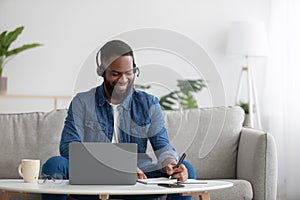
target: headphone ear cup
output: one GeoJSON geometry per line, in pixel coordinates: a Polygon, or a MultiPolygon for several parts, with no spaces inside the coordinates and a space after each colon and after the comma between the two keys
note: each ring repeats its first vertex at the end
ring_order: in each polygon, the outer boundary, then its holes
{"type": "Polygon", "coordinates": [[[103,66],[102,65],[98,65],[97,69],[97,73],[98,75],[103,77],[104,73],[104,71],[105,71],[103,66]]]}
{"type": "Polygon", "coordinates": [[[140,71],[138,67],[135,67],[134,69],[134,73],[138,72],[137,73],[137,77],[139,77],[140,73],[140,71]]]}
{"type": "Polygon", "coordinates": [[[104,67],[99,61],[101,59],[99,59],[101,51],[101,48],[97,53],[96,58],[97,70],[96,71],[98,75],[103,77],[104,75],[105,68],[104,67]]]}

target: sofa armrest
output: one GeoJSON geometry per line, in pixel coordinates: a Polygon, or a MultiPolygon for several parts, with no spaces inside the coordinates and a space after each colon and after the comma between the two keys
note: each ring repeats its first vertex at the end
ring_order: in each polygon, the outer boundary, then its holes
{"type": "Polygon", "coordinates": [[[264,132],[259,130],[248,128],[242,128],[239,144],[238,150],[237,165],[237,179],[243,179],[248,180],[251,184],[253,188],[254,200],[276,200],[277,182],[277,154],[276,147],[274,139],[270,133],[264,132]]]}

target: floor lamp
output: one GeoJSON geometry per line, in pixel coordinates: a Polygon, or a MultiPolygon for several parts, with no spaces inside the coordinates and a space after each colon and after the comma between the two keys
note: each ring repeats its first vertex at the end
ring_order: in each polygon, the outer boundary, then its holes
{"type": "Polygon", "coordinates": [[[266,57],[269,53],[266,30],[263,22],[238,21],[240,22],[233,22],[230,30],[227,47],[227,54],[243,56],[246,60],[246,64],[242,67],[239,78],[237,91],[236,92],[235,103],[238,104],[240,103],[240,97],[242,86],[243,75],[245,74],[247,79],[248,91],[249,118],[249,127],[256,127],[254,124],[254,115],[256,118],[257,128],[262,128],[261,123],[260,112],[255,84],[255,79],[254,74],[251,67],[248,63],[249,57],[266,57]]]}

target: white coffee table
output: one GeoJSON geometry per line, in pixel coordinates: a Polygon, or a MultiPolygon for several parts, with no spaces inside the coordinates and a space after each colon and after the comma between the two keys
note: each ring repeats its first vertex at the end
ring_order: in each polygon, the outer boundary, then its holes
{"type": "MultiPolygon", "coordinates": [[[[205,180],[206,184],[188,184],[181,188],[167,188],[155,185],[146,185],[141,183],[137,183],[134,185],[127,186],[115,185],[70,185],[67,179],[59,184],[50,183],[38,184],[25,183],[20,179],[2,179],[0,182],[0,190],[4,192],[8,191],[26,193],[37,193],[60,194],[69,194],[92,195],[99,195],[99,199],[106,200],[109,195],[135,195],[158,194],[171,194],[178,193],[184,196],[201,196],[201,200],[209,200],[210,198],[209,192],[213,190],[223,189],[225,188],[232,187],[234,183],[218,180],[205,180]]],[[[2,194],[4,199],[3,192],[2,194]]]]}

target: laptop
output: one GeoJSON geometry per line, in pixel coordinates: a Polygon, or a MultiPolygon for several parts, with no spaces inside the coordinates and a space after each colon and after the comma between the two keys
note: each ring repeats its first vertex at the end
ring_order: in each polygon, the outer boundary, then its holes
{"type": "Polygon", "coordinates": [[[131,143],[69,143],[69,183],[75,185],[132,185],[136,183],[137,155],[137,144],[131,143]]]}

